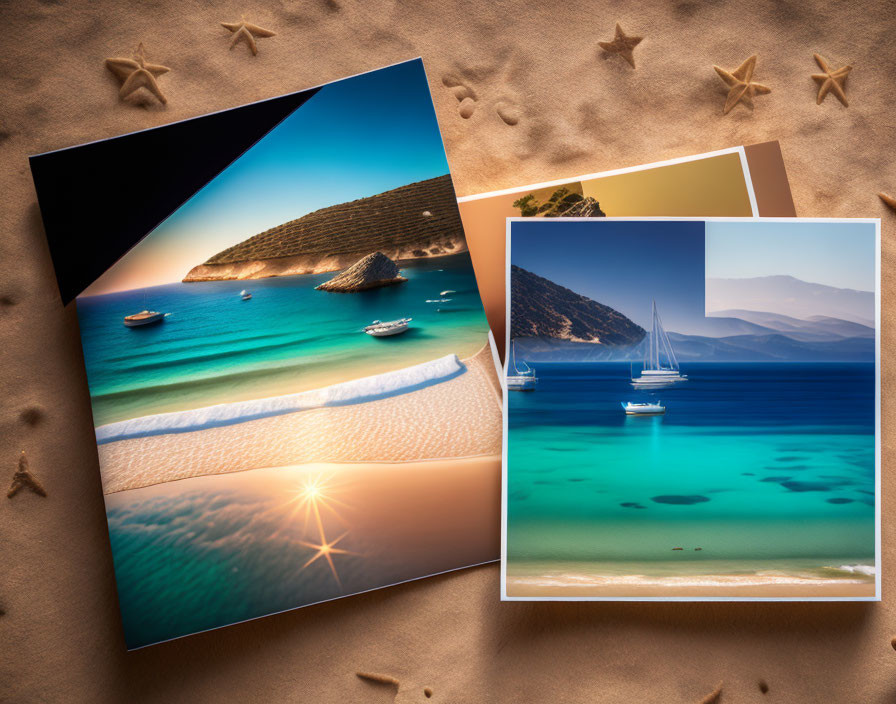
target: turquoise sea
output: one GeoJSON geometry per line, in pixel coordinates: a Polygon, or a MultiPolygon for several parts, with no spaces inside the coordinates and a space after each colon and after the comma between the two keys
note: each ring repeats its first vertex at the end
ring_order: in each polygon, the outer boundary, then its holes
{"type": "Polygon", "coordinates": [[[464,359],[485,345],[488,328],[468,253],[401,264],[406,283],[347,295],[313,289],[337,273],[237,281],[181,283],[78,299],[77,306],[95,425],[99,425],[160,412],[204,407],[212,404],[276,396],[406,367],[453,353],[464,359]],[[374,338],[360,331],[375,319],[388,320],[413,317],[409,332],[390,338],[374,338]],[[162,323],[142,328],[125,328],[123,318],[146,308],[170,314],[162,323]],[[252,293],[252,300],[242,301],[238,294],[245,288],[252,293]],[[427,303],[446,297],[451,301],[427,303]]]}
{"type": "Polygon", "coordinates": [[[509,393],[508,492],[507,549],[509,574],[532,575],[558,570],[616,575],[745,574],[766,570],[797,574],[856,576],[848,570],[859,564],[866,573],[875,561],[875,373],[874,364],[688,364],[681,369],[690,379],[677,387],[648,392],[631,388],[629,364],[537,364],[538,388],[534,393],[509,393]],[[659,399],[667,406],[666,416],[625,417],[620,402],[659,399]]]}

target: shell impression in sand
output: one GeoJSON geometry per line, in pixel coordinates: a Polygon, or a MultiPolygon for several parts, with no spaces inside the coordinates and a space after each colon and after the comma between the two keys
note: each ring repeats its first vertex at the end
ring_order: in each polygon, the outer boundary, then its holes
{"type": "Polygon", "coordinates": [[[375,252],[366,256],[332,279],[316,287],[319,290],[338,292],[355,292],[403,282],[408,279],[401,276],[398,266],[388,257],[380,252],[375,252]]]}
{"type": "Polygon", "coordinates": [[[635,69],[635,64],[633,54],[633,49],[641,42],[643,38],[638,36],[627,36],[617,22],[615,30],[615,35],[613,40],[609,42],[598,42],[599,46],[607,53],[616,53],[626,60],[635,69]]]}
{"type": "Polygon", "coordinates": [[[13,477],[13,480],[7,494],[7,498],[12,498],[23,488],[28,488],[32,491],[40,496],[47,497],[46,492],[40,482],[30,473],[26,456],[23,449],[19,459],[19,466],[13,477]]]}
{"type": "Polygon", "coordinates": [[[160,65],[148,63],[145,59],[144,45],[140,43],[133,59],[121,58],[111,58],[106,60],[105,65],[122,83],[118,94],[122,100],[129,96],[141,87],[145,88],[157,98],[161,103],[166,104],[167,100],[157,84],[156,77],[168,72],[170,68],[160,65]]]}

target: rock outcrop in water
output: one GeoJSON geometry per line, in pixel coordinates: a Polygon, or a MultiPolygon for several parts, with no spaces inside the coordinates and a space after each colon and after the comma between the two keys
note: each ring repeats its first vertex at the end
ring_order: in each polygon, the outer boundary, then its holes
{"type": "Polygon", "coordinates": [[[511,337],[546,337],[577,342],[585,342],[606,345],[635,345],[645,337],[645,330],[617,311],[513,264],[511,271],[511,337]]]}
{"type": "Polygon", "coordinates": [[[316,287],[319,290],[335,292],[356,292],[403,282],[407,279],[401,275],[398,267],[394,262],[381,252],[376,252],[368,255],[332,279],[316,287]]]}
{"type": "Polygon", "coordinates": [[[191,270],[184,278],[184,282],[259,278],[338,271],[349,267],[370,252],[381,252],[394,261],[443,256],[468,251],[464,236],[451,177],[446,175],[414,183],[372,196],[318,210],[260,233],[216,254],[191,270]]]}

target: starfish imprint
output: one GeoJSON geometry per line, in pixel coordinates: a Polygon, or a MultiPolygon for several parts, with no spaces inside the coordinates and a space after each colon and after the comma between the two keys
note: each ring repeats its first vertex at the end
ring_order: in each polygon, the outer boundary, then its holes
{"type": "Polygon", "coordinates": [[[222,26],[233,33],[230,47],[231,51],[238,42],[243,41],[248,45],[253,55],[257,55],[258,51],[255,38],[266,38],[275,36],[274,32],[260,27],[245,20],[244,15],[239,23],[221,23],[222,26]]]}
{"type": "Polygon", "coordinates": [[[818,54],[814,54],[814,58],[823,72],[820,74],[812,74],[812,78],[816,81],[820,83],[817,99],[817,104],[821,104],[824,100],[829,92],[833,92],[843,105],[848,107],[848,103],[844,89],[846,78],[852,67],[848,65],[835,70],[831,71],[825,59],[818,54]]]}
{"type": "Polygon", "coordinates": [[[28,468],[28,462],[23,449],[19,459],[19,467],[13,476],[13,480],[7,494],[7,498],[12,498],[24,487],[30,488],[34,492],[41,496],[46,497],[46,492],[40,482],[32,476],[28,468]]]}
{"type": "Polygon", "coordinates": [[[606,52],[619,54],[623,58],[635,69],[635,64],[633,54],[633,49],[642,41],[642,37],[626,35],[618,23],[616,25],[614,39],[610,42],[598,42],[599,46],[606,52]]]}
{"type": "Polygon", "coordinates": [[[729,72],[716,65],[712,66],[720,77],[730,88],[723,111],[725,115],[737,104],[742,101],[752,109],[752,98],[756,95],[771,93],[771,89],[764,85],[751,81],[755,67],[757,56],[753,55],[746,60],[735,71],[729,72]]]}
{"type": "Polygon", "coordinates": [[[136,91],[139,87],[144,87],[156,97],[161,103],[166,104],[167,100],[159,88],[156,77],[168,72],[170,68],[146,62],[143,44],[140,43],[133,59],[117,58],[106,59],[105,65],[122,83],[119,93],[120,98],[124,99],[136,91]]]}

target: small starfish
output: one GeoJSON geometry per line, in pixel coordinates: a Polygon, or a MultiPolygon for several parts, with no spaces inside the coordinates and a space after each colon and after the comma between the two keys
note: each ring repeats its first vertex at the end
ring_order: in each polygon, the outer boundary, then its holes
{"type": "Polygon", "coordinates": [[[812,74],[812,78],[821,84],[819,88],[817,99],[817,104],[821,104],[824,100],[829,92],[833,92],[843,105],[848,107],[848,102],[845,93],[844,87],[846,78],[852,67],[849,65],[842,67],[834,71],[831,71],[825,59],[818,54],[814,54],[814,58],[823,72],[820,74],[812,74]]]}
{"type": "Polygon", "coordinates": [[[752,109],[752,99],[755,95],[771,93],[771,89],[764,85],[751,81],[755,67],[757,56],[753,55],[741,64],[735,71],[731,72],[714,65],[713,67],[722,80],[730,87],[723,112],[725,115],[738,103],[742,101],[752,109]]]}
{"type": "Polygon", "coordinates": [[[23,449],[19,461],[19,467],[13,476],[13,480],[7,493],[7,497],[11,498],[17,494],[22,488],[27,487],[39,495],[45,497],[47,496],[46,492],[40,482],[32,476],[28,468],[28,462],[23,449]]]}
{"type": "Polygon", "coordinates": [[[161,103],[166,104],[167,100],[157,84],[156,77],[168,72],[170,68],[146,62],[143,44],[140,43],[133,59],[119,58],[106,59],[105,65],[122,83],[119,93],[120,98],[124,99],[143,86],[156,97],[161,103]]]}
{"type": "Polygon", "coordinates": [[[606,52],[619,54],[623,58],[635,69],[635,64],[633,54],[633,49],[642,41],[643,37],[631,36],[627,36],[617,22],[615,30],[615,35],[613,41],[609,42],[598,42],[599,46],[606,52]]]}
{"type": "Polygon", "coordinates": [[[893,197],[885,193],[879,192],[879,197],[884,203],[892,209],[896,211],[896,198],[893,197]]]}
{"type": "Polygon", "coordinates": [[[239,23],[221,23],[221,25],[233,33],[230,49],[232,50],[237,43],[241,41],[247,43],[253,55],[257,55],[258,51],[255,38],[266,38],[275,36],[274,32],[260,27],[246,21],[244,15],[239,23]]]}

